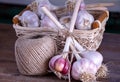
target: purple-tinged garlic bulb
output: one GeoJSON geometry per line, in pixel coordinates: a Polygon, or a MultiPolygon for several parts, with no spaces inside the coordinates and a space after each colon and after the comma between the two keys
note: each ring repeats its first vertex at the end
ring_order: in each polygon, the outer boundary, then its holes
{"type": "Polygon", "coordinates": [[[20,20],[22,25],[26,27],[38,27],[40,25],[40,21],[38,17],[34,12],[27,10],[28,11],[24,11],[23,14],[19,17],[19,21],[20,20]]]}
{"type": "Polygon", "coordinates": [[[49,62],[49,67],[51,70],[53,72],[60,78],[68,79],[68,75],[70,75],[70,71],[69,73],[71,65],[71,64],[68,57],[68,53],[64,53],[69,51],[69,46],[71,41],[70,37],[67,37],[64,49],[63,48],[63,53],[62,53],[59,55],[57,55],[51,58],[51,60],[49,62]]]}
{"type": "Polygon", "coordinates": [[[84,2],[82,2],[80,8],[80,12],[79,10],[76,22],[76,28],[80,30],[90,30],[91,29],[91,25],[94,21],[94,17],[89,13],[85,10],[85,6],[84,2]]]}
{"type": "MultiPolygon", "coordinates": [[[[47,16],[45,15],[41,21],[41,27],[50,27],[56,29],[57,29],[57,25],[47,16]]],[[[57,20],[58,20],[57,16],[53,13],[52,14],[56,19],[57,20]]]]}
{"type": "Polygon", "coordinates": [[[73,64],[71,74],[72,72],[72,77],[76,80],[80,80],[84,82],[90,82],[97,79],[96,78],[95,76],[97,72],[97,68],[95,64],[91,61],[85,58],[80,58],[82,59],[78,60],[75,62],[73,64]]]}
{"type": "Polygon", "coordinates": [[[55,75],[59,78],[69,79],[68,78],[68,76],[70,68],[70,64],[68,59],[67,58],[63,58],[63,56],[61,55],[57,55],[53,57],[52,57],[49,62],[49,67],[52,72],[54,72],[55,75]]]}
{"type": "Polygon", "coordinates": [[[84,58],[86,58],[92,61],[93,63],[94,61],[94,65],[95,63],[98,69],[101,67],[103,61],[103,57],[102,54],[101,54],[97,51],[83,51],[85,52],[81,52],[80,55],[84,58]]]}
{"type": "Polygon", "coordinates": [[[72,77],[76,80],[81,80],[83,82],[92,82],[96,80],[96,76],[95,76],[97,72],[97,70],[98,70],[96,65],[94,64],[95,63],[90,60],[86,58],[82,58],[77,52],[78,52],[74,46],[72,45],[70,45],[70,46],[73,51],[73,53],[76,59],[77,60],[73,63],[71,73],[72,77]]]}

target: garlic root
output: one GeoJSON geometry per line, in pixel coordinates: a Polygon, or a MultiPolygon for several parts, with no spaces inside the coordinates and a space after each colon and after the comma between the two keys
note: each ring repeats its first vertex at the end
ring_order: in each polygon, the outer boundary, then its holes
{"type": "Polygon", "coordinates": [[[94,74],[90,74],[85,72],[84,73],[80,75],[80,80],[83,82],[96,82],[96,76],[94,74]]]}
{"type": "Polygon", "coordinates": [[[103,78],[107,77],[108,73],[108,69],[106,65],[104,64],[102,64],[100,68],[98,70],[96,74],[96,77],[99,78],[103,78]]]}

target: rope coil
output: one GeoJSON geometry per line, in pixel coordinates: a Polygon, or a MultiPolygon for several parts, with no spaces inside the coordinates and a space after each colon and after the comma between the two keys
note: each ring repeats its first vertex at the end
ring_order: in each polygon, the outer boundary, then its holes
{"type": "Polygon", "coordinates": [[[55,40],[54,41],[51,37],[47,36],[35,35],[31,35],[33,36],[25,36],[18,38],[15,44],[15,55],[17,63],[18,68],[21,73],[25,75],[43,75],[47,73],[48,67],[48,62],[51,57],[54,56],[57,50],[57,48],[55,40]]]}

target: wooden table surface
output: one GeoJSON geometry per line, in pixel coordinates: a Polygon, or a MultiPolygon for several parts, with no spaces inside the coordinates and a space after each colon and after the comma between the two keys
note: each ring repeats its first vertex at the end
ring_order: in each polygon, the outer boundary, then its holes
{"type": "MultiPolygon", "coordinates": [[[[0,24],[0,82],[69,82],[65,80],[61,80],[57,78],[54,74],[50,74],[45,76],[25,76],[20,74],[17,68],[15,59],[14,54],[14,44],[17,38],[14,30],[12,27],[12,25],[4,24],[0,24]]],[[[99,51],[103,54],[104,58],[104,63],[107,64],[109,70],[109,74],[108,78],[102,79],[101,78],[100,82],[120,82],[120,36],[119,34],[115,34],[105,33],[104,36],[104,38],[101,45],[100,46],[99,51]]],[[[72,82],[80,82],[78,81],[72,80],[72,82]]]]}

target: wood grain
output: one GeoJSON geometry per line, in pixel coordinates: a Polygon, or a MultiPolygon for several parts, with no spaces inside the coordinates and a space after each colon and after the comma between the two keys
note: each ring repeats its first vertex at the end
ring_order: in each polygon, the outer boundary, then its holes
{"type": "MultiPolygon", "coordinates": [[[[0,24],[0,82],[69,82],[66,80],[61,80],[57,78],[54,74],[49,74],[45,76],[25,76],[20,74],[17,68],[14,55],[14,44],[17,38],[15,34],[15,32],[11,25],[4,24],[0,24]]],[[[100,44],[100,48],[97,50],[99,51],[103,54],[104,58],[104,63],[107,64],[109,70],[109,74],[108,78],[100,79],[100,82],[120,82],[120,35],[116,34],[105,33],[104,36],[104,38],[101,45],[100,44]]],[[[72,82],[80,82],[78,81],[72,80],[72,82]]]]}

